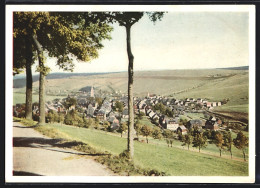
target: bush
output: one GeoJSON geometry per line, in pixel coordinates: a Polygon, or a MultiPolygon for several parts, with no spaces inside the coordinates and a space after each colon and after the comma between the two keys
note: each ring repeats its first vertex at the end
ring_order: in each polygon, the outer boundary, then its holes
{"type": "Polygon", "coordinates": [[[18,115],[19,118],[25,118],[25,110],[22,110],[18,115]]]}
{"type": "Polygon", "coordinates": [[[37,124],[38,123],[32,120],[24,119],[22,119],[21,122],[23,125],[28,126],[28,127],[33,126],[37,124]]]}
{"type": "Polygon", "coordinates": [[[158,127],[154,127],[152,135],[154,139],[158,139],[161,140],[162,136],[161,129],[158,127]]]}
{"type": "Polygon", "coordinates": [[[118,156],[108,155],[102,156],[98,158],[95,159],[102,164],[106,164],[105,165],[114,172],[119,174],[122,175],[129,175],[127,176],[133,175],[137,175],[156,176],[165,176],[166,174],[165,172],[161,172],[155,169],[143,169],[138,166],[134,165],[134,163],[128,159],[129,155],[128,151],[124,151],[118,156]]]}

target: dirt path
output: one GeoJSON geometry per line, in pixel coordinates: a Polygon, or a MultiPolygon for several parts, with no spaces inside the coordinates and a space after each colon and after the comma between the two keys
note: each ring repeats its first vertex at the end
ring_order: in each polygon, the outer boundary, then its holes
{"type": "Polygon", "coordinates": [[[110,176],[116,175],[104,166],[94,161],[93,156],[73,150],[69,149],[65,149],[61,147],[56,147],[55,143],[60,141],[56,139],[51,139],[47,137],[42,135],[36,131],[31,128],[24,127],[20,123],[14,122],[13,125],[13,171],[14,175],[32,175],[55,176],[110,176]]]}

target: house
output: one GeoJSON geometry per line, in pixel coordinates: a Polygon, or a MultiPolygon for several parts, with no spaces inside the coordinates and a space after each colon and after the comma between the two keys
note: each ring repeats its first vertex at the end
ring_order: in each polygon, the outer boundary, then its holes
{"type": "Polygon", "coordinates": [[[170,120],[166,121],[167,125],[166,123],[166,129],[173,130],[171,131],[176,131],[179,126],[179,125],[176,120],[170,120]]]}
{"type": "Polygon", "coordinates": [[[103,110],[99,110],[96,115],[97,118],[101,121],[107,120],[106,119],[106,112],[103,110]]]}
{"type": "Polygon", "coordinates": [[[200,98],[198,98],[197,101],[197,103],[202,103],[204,101],[200,98]]]}
{"type": "Polygon", "coordinates": [[[213,121],[207,120],[205,124],[205,127],[206,129],[215,130],[215,131],[219,129],[219,127],[218,123],[213,121]]]}
{"type": "Polygon", "coordinates": [[[211,106],[214,107],[218,106],[217,105],[217,102],[212,102],[211,106]]]}
{"type": "Polygon", "coordinates": [[[152,118],[155,114],[152,110],[149,114],[149,116],[152,120],[152,118]]]}
{"type": "Polygon", "coordinates": [[[145,114],[145,109],[139,109],[139,113],[142,112],[145,114]]]}
{"type": "Polygon", "coordinates": [[[211,107],[211,102],[206,102],[205,105],[206,103],[206,107],[209,107],[207,108],[211,107]]]}
{"type": "Polygon", "coordinates": [[[187,126],[189,129],[197,127],[197,128],[201,128],[203,126],[203,122],[201,120],[197,119],[194,119],[190,120],[187,124],[187,126]]]}
{"type": "Polygon", "coordinates": [[[222,122],[221,120],[217,120],[215,117],[211,117],[206,121],[205,126],[206,129],[215,130],[215,131],[219,129],[219,123],[223,123],[222,122]]]}
{"type": "Polygon", "coordinates": [[[222,105],[221,102],[217,102],[217,106],[221,106],[222,105]]]}
{"type": "Polygon", "coordinates": [[[152,120],[157,120],[155,119],[159,120],[159,117],[156,113],[153,117],[152,115],[152,120]]]}
{"type": "Polygon", "coordinates": [[[187,130],[185,126],[183,125],[182,125],[178,127],[176,131],[178,133],[179,135],[179,133],[183,135],[187,134],[187,130]]]}
{"type": "Polygon", "coordinates": [[[139,109],[144,109],[146,105],[145,101],[143,100],[139,102],[138,101],[137,105],[139,109]]]}
{"type": "Polygon", "coordinates": [[[87,110],[87,114],[91,116],[93,116],[96,109],[96,108],[91,105],[93,104],[89,104],[87,110]]]}
{"type": "Polygon", "coordinates": [[[151,109],[147,109],[146,113],[147,117],[151,111],[152,113],[152,110],[151,109]]]}
{"type": "Polygon", "coordinates": [[[109,117],[108,120],[110,123],[110,129],[112,130],[116,130],[120,127],[119,120],[115,117],[109,117]]]}

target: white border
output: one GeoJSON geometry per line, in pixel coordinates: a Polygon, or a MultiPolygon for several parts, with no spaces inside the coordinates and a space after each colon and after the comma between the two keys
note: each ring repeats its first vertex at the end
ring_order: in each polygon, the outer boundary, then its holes
{"type": "Polygon", "coordinates": [[[5,160],[6,167],[5,171],[6,175],[6,182],[58,182],[65,183],[69,182],[88,183],[103,183],[107,182],[111,183],[120,182],[129,182],[136,183],[134,182],[165,183],[253,183],[255,180],[255,6],[253,5],[148,5],[150,6],[139,5],[62,5],[6,5],[6,101],[6,126],[6,151],[6,162],[5,160]],[[12,11],[60,11],[66,11],[134,11],[159,11],[192,12],[249,12],[249,113],[249,172],[249,176],[238,177],[222,176],[185,176],[151,177],[141,177],[137,176],[125,177],[119,176],[121,177],[114,176],[110,177],[106,176],[31,176],[12,176],[13,163],[12,158],[13,149],[12,148],[12,111],[13,97],[12,60],[12,11]]]}

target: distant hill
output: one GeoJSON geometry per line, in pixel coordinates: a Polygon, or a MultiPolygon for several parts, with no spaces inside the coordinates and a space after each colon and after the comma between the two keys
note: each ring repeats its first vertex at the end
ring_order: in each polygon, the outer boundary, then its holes
{"type": "Polygon", "coordinates": [[[222,69],[235,70],[249,70],[249,66],[241,66],[239,67],[232,67],[224,68],[220,68],[218,69],[222,69]]]}
{"type": "MultiPolygon", "coordinates": [[[[52,79],[60,79],[72,77],[77,76],[88,76],[97,75],[110,74],[108,73],[50,73],[52,74],[48,74],[46,77],[47,80],[52,79]]],[[[13,82],[13,88],[22,88],[26,86],[26,79],[25,75],[18,75],[14,77],[13,82]]],[[[39,75],[33,75],[33,82],[35,82],[39,80],[39,75]]]]}

